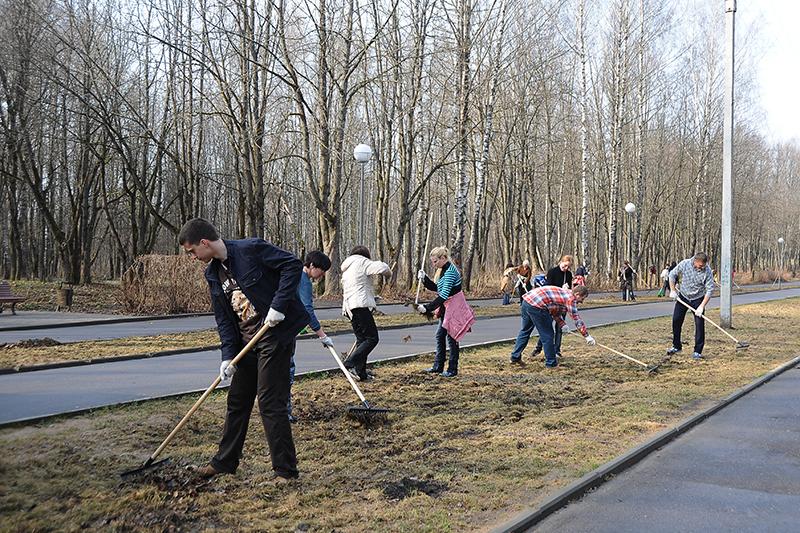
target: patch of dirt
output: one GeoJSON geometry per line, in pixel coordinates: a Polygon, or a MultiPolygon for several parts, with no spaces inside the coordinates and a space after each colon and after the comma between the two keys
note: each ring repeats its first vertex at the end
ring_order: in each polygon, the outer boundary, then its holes
{"type": "Polygon", "coordinates": [[[24,348],[45,347],[61,345],[62,343],[51,338],[47,337],[40,339],[28,339],[13,343],[4,343],[0,344],[0,348],[8,349],[19,348],[24,348]]]}
{"type": "Polygon", "coordinates": [[[437,498],[447,490],[448,486],[446,483],[429,480],[424,480],[413,477],[404,477],[397,482],[387,484],[383,489],[383,493],[386,498],[393,501],[399,501],[409,496],[415,492],[421,492],[433,498],[437,498]]]}

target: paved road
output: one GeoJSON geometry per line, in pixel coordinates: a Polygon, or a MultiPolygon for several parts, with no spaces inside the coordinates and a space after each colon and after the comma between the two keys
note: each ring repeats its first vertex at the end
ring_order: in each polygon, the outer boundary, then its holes
{"type": "MultiPolygon", "coordinates": [[[[35,312],[21,312],[15,316],[4,314],[0,315],[0,344],[17,342],[28,339],[50,338],[63,343],[90,340],[110,339],[197,331],[216,327],[213,316],[208,315],[141,321],[131,317],[69,313],[35,312]],[[32,326],[58,325],[66,323],[76,325],[47,328],[23,329],[32,326]],[[96,324],[97,319],[114,321],[111,323],[96,324]],[[131,318],[135,321],[119,322],[121,318],[131,318]],[[91,325],[80,324],[91,320],[91,325]]],[[[325,307],[316,311],[318,318],[326,320],[341,318],[340,307],[325,307]]],[[[380,311],[389,314],[397,314],[409,312],[408,308],[399,304],[387,304],[379,306],[380,311]]],[[[483,306],[500,305],[500,299],[477,299],[469,302],[475,307],[483,306]]],[[[639,291],[639,295],[654,294],[654,290],[639,291]]],[[[769,284],[750,287],[770,288],[769,284]]],[[[797,281],[786,286],[800,286],[797,281]]],[[[606,295],[610,293],[598,293],[606,295]]]]}
{"type": "MultiPolygon", "coordinates": [[[[218,350],[154,358],[0,375],[0,424],[135,400],[205,389],[212,380],[219,363],[218,350]]],[[[393,330],[381,331],[381,343],[369,358],[373,361],[432,351],[433,346],[434,325],[426,325],[393,330]]],[[[586,309],[582,315],[589,326],[669,315],[672,311],[672,301],[621,307],[586,309]]],[[[471,333],[461,343],[465,346],[515,338],[519,328],[519,319],[515,317],[478,320],[471,333]]],[[[309,339],[298,341],[296,361],[299,372],[337,368],[329,353],[323,350],[317,341],[309,339]]],[[[800,296],[799,289],[736,295],[735,303],[742,304],[800,296]]],[[[351,333],[333,336],[339,351],[347,351],[354,340],[351,333]]],[[[380,380],[366,386],[379,394],[380,380]]],[[[661,358],[659,354],[635,354],[647,359],[661,358]]],[[[710,304],[711,308],[719,304],[716,298],[710,304]]],[[[714,329],[707,328],[708,335],[715,335],[714,329]]],[[[469,364],[468,356],[463,358],[464,364],[469,364]]],[[[665,339],[670,335],[665,329],[665,339]]]]}
{"type": "MultiPolygon", "coordinates": [[[[0,318],[0,344],[17,342],[28,339],[51,338],[59,342],[72,342],[90,340],[112,339],[130,337],[180,333],[216,328],[214,317],[209,315],[151,320],[106,323],[87,325],[79,325],[80,320],[93,320],[85,317],[94,315],[85,315],[76,319],[70,319],[69,323],[76,322],[75,326],[57,327],[42,329],[3,329],[12,322],[0,318]]],[[[342,319],[341,308],[324,308],[315,311],[319,320],[342,319]]],[[[21,319],[16,320],[17,327],[25,327],[30,323],[48,324],[54,318],[46,318],[35,315],[28,317],[20,314],[21,319]]],[[[379,305],[380,312],[392,315],[411,312],[408,307],[398,304],[379,305]]],[[[477,300],[470,302],[474,307],[500,304],[500,299],[495,300],[477,300]]],[[[52,315],[57,313],[46,313],[52,315]]]]}
{"type": "Polygon", "coordinates": [[[800,412],[797,407],[800,396],[800,371],[797,367],[786,372],[730,405],[660,450],[582,498],[546,519],[531,531],[556,532],[569,531],[614,533],[645,530],[649,533],[747,531],[800,532],[800,412]]]}

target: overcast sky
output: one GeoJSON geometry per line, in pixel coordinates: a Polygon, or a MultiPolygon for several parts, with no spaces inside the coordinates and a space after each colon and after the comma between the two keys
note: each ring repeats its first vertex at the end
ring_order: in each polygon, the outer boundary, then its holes
{"type": "Polygon", "coordinates": [[[758,67],[758,82],[760,86],[761,103],[767,118],[764,133],[773,141],[786,141],[794,139],[800,143],[800,0],[738,0],[736,19],[738,32],[740,22],[748,26],[754,22],[756,30],[759,34],[758,40],[764,47],[758,67]]]}

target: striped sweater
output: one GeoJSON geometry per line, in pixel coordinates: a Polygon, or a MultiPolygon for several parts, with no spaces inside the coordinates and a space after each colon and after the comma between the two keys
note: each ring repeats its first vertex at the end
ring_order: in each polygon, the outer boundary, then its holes
{"type": "Polygon", "coordinates": [[[461,291],[462,281],[461,275],[456,266],[448,262],[442,267],[441,274],[435,283],[426,276],[424,283],[426,289],[437,292],[438,296],[435,300],[425,306],[430,314],[441,306],[440,316],[442,316],[444,311],[443,306],[444,302],[453,295],[461,291]]]}

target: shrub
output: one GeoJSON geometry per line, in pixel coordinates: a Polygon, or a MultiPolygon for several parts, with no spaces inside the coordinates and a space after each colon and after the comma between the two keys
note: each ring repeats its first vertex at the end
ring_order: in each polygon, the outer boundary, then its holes
{"type": "Polygon", "coordinates": [[[137,314],[173,314],[211,311],[207,282],[203,274],[205,265],[185,255],[146,255],[138,258],[130,268],[123,274],[121,282],[121,301],[126,312],[137,314]]]}

